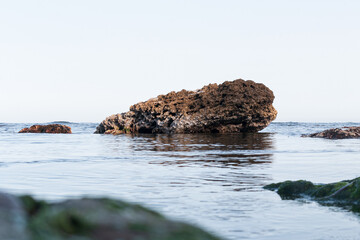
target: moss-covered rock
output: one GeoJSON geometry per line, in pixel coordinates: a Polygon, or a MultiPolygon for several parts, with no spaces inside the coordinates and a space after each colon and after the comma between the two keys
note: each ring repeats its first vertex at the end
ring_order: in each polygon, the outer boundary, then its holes
{"type": "Polygon", "coordinates": [[[56,203],[49,203],[37,200],[29,196],[25,196],[17,197],[0,193],[0,201],[2,195],[5,200],[0,202],[0,223],[7,227],[0,227],[0,232],[1,240],[15,239],[34,240],[111,240],[119,239],[126,240],[219,240],[221,239],[197,227],[184,223],[170,220],[158,213],[154,211],[137,204],[132,204],[118,200],[103,198],[89,198],[68,200],[56,203]],[[12,215],[7,216],[9,203],[16,211],[11,212],[12,215]],[[22,221],[18,222],[12,220],[18,218],[21,216],[22,221]],[[13,230],[22,227],[22,231],[16,232],[13,230]],[[13,239],[11,236],[17,236],[13,239]]]}
{"type": "Polygon", "coordinates": [[[284,199],[293,199],[299,197],[310,189],[314,187],[313,183],[303,180],[299,180],[297,181],[286,181],[281,183],[273,184],[268,185],[263,188],[271,190],[277,190],[278,194],[284,199]]]}
{"type": "Polygon", "coordinates": [[[302,180],[296,181],[288,181],[267,185],[263,188],[270,190],[275,191],[279,194],[282,199],[293,199],[297,198],[306,197],[316,201],[323,204],[340,206],[349,209],[353,211],[360,212],[360,178],[354,178],[356,179],[342,181],[328,184],[314,184],[311,182],[302,180]]]}

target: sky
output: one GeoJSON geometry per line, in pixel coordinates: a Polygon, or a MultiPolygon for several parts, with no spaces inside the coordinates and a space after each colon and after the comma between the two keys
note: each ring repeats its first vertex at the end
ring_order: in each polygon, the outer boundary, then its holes
{"type": "Polygon", "coordinates": [[[263,83],[275,93],[274,107],[278,110],[277,121],[325,122],[347,121],[360,122],[359,100],[360,78],[360,0],[258,0],[254,1],[246,0],[136,0],[132,1],[112,0],[95,1],[91,0],[74,0],[42,1],[15,0],[11,1],[0,1],[0,122],[48,122],[52,121],[99,122],[112,114],[128,111],[131,105],[171,91],[194,90],[210,83],[219,83],[240,78],[263,83]]]}

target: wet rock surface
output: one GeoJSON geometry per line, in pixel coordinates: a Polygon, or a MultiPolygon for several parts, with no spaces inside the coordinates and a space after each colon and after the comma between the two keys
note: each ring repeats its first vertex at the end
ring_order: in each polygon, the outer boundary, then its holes
{"type": "Polygon", "coordinates": [[[58,124],[51,124],[47,125],[34,125],[29,128],[25,128],[19,131],[19,133],[72,133],[71,129],[69,126],[58,124]]]}
{"type": "Polygon", "coordinates": [[[158,213],[138,205],[116,200],[104,198],[94,198],[74,199],[56,203],[48,203],[44,201],[36,200],[30,196],[25,196],[17,197],[4,193],[0,193],[0,239],[3,240],[68,240],[116,240],[118,239],[129,240],[220,240],[221,239],[200,229],[185,223],[170,220],[158,213]]]}
{"type": "Polygon", "coordinates": [[[360,138],[360,127],[345,127],[341,128],[338,128],[330,129],[320,132],[306,135],[302,135],[302,137],[311,137],[318,138],[335,139],[339,139],[356,138],[360,138]]]}
{"type": "Polygon", "coordinates": [[[350,210],[356,212],[360,212],[360,178],[354,178],[356,179],[342,181],[328,184],[314,184],[311,182],[303,180],[293,181],[288,181],[267,185],[263,188],[270,190],[275,191],[279,194],[282,199],[287,199],[308,198],[315,201],[325,205],[332,205],[342,207],[350,210]]]}
{"type": "Polygon", "coordinates": [[[97,128],[95,133],[115,134],[130,133],[226,133],[249,132],[256,132],[261,130],[267,126],[276,118],[277,112],[272,105],[274,98],[273,92],[263,84],[238,79],[234,81],[228,81],[221,84],[212,84],[205,86],[199,90],[193,91],[188,91],[184,90],[177,92],[172,92],[131,106],[129,111],[125,113],[117,114],[112,115],[104,120],[97,128]]]}

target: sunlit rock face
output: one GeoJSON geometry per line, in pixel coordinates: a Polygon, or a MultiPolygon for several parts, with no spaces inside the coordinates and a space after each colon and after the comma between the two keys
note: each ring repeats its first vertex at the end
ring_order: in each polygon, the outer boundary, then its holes
{"type": "Polygon", "coordinates": [[[130,107],[130,111],[124,113],[111,115],[103,121],[97,128],[95,133],[115,134],[130,133],[223,133],[256,132],[262,130],[267,126],[276,118],[277,112],[273,106],[274,95],[272,91],[263,84],[238,79],[233,81],[227,81],[221,84],[210,84],[198,90],[192,91],[183,90],[178,92],[171,92],[165,95],[160,95],[147,101],[138,103],[130,107]]]}
{"type": "Polygon", "coordinates": [[[302,135],[302,137],[311,137],[318,138],[337,139],[357,138],[360,138],[360,127],[344,127],[342,128],[338,128],[330,129],[320,132],[306,135],[302,135]]]}
{"type": "Polygon", "coordinates": [[[58,124],[51,124],[49,125],[34,125],[29,128],[25,128],[18,132],[21,133],[72,133],[71,129],[69,126],[58,124]]]}

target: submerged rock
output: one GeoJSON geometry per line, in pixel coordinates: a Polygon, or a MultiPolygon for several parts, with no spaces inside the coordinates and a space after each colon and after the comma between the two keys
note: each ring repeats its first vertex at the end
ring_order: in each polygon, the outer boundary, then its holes
{"type": "Polygon", "coordinates": [[[147,101],[136,104],[130,107],[130,111],[124,113],[112,115],[104,120],[97,128],[95,133],[115,134],[128,133],[226,133],[249,132],[256,132],[261,130],[267,126],[276,118],[277,112],[272,105],[274,98],[273,92],[263,84],[238,79],[234,81],[228,81],[221,84],[210,84],[197,91],[188,91],[184,90],[177,92],[171,92],[166,95],[160,95],[147,101]]]}
{"type": "Polygon", "coordinates": [[[71,129],[69,126],[58,124],[50,124],[48,125],[34,125],[29,128],[25,128],[18,132],[21,133],[72,133],[71,129]]]}
{"type": "Polygon", "coordinates": [[[30,196],[22,196],[18,198],[7,194],[0,193],[0,240],[74,240],[78,239],[85,240],[114,240],[118,239],[131,240],[218,240],[221,239],[200,229],[185,223],[170,220],[166,218],[158,213],[138,205],[117,200],[102,198],[94,198],[74,199],[56,203],[48,203],[44,201],[39,201],[34,199],[30,196]]]}
{"type": "Polygon", "coordinates": [[[305,197],[323,204],[329,205],[333,205],[343,207],[351,210],[356,212],[360,212],[360,178],[356,178],[352,180],[346,180],[338,182],[327,184],[314,184],[311,182],[303,180],[295,181],[288,181],[267,185],[263,188],[270,190],[275,191],[279,194],[282,199],[290,199],[303,198],[305,197]]]}
{"type": "Polygon", "coordinates": [[[338,128],[330,129],[320,132],[306,135],[302,135],[302,137],[313,137],[318,138],[337,139],[356,138],[360,138],[360,127],[344,127],[342,128],[338,128]]]}

